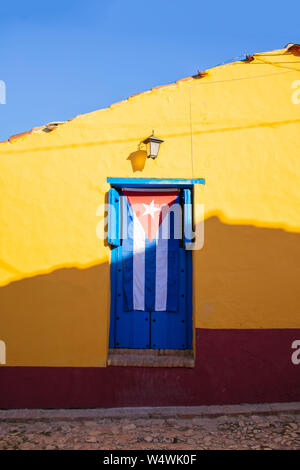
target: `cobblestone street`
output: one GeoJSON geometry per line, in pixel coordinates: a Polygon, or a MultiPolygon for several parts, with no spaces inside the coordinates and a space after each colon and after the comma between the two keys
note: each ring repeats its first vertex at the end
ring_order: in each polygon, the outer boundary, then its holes
{"type": "Polygon", "coordinates": [[[104,418],[86,419],[48,419],[0,420],[0,448],[9,450],[16,449],[76,449],[135,450],[139,449],[156,450],[160,449],[169,450],[234,449],[300,449],[300,413],[284,413],[268,415],[260,414],[211,417],[167,417],[163,418],[155,417],[104,418]]]}

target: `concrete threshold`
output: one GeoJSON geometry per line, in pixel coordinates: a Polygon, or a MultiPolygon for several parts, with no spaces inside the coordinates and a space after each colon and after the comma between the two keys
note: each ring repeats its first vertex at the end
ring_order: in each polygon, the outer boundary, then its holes
{"type": "Polygon", "coordinates": [[[138,407],[83,409],[20,409],[0,410],[0,421],[11,421],[9,422],[36,420],[44,421],[57,420],[92,420],[115,419],[164,418],[180,418],[184,419],[195,418],[213,418],[221,416],[230,416],[245,415],[243,416],[258,415],[293,414],[300,414],[300,402],[292,402],[288,403],[245,404],[233,405],[188,406],[152,407],[138,407]]]}
{"type": "Polygon", "coordinates": [[[176,367],[176,368],[180,367],[191,368],[195,367],[195,362],[192,350],[167,350],[127,349],[120,348],[118,349],[109,349],[107,364],[109,366],[114,366],[121,367],[119,366],[144,367],[176,367]]]}

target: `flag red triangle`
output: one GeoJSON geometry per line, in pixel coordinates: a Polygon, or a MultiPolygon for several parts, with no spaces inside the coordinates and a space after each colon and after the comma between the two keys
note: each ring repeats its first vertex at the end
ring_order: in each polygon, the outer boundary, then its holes
{"type": "Polygon", "coordinates": [[[124,195],[126,196],[136,216],[140,222],[149,240],[153,240],[158,230],[160,225],[166,216],[179,193],[179,190],[173,190],[161,192],[153,190],[154,191],[137,191],[123,190],[124,195]]]}

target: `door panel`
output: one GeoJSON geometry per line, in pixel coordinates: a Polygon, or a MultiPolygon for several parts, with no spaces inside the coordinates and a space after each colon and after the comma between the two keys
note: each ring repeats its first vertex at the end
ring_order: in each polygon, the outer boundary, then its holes
{"type": "Polygon", "coordinates": [[[168,312],[151,312],[151,348],[156,349],[191,349],[191,344],[189,332],[191,325],[187,299],[187,280],[186,257],[186,253],[183,248],[179,248],[179,263],[178,276],[179,280],[178,284],[179,288],[177,293],[178,299],[177,303],[178,307],[176,311],[168,312]]]}
{"type": "Polygon", "coordinates": [[[132,311],[130,312],[121,312],[117,314],[116,321],[116,330],[115,347],[118,348],[146,349],[150,347],[150,312],[132,311]]]}
{"type": "Polygon", "coordinates": [[[116,280],[116,285],[115,298],[116,306],[114,327],[115,331],[114,338],[111,338],[111,342],[110,347],[122,348],[145,349],[150,347],[150,312],[134,311],[124,311],[123,306],[123,281],[122,252],[122,247],[117,248],[119,256],[116,262],[116,272],[115,276],[116,280]]]}
{"type": "Polygon", "coordinates": [[[187,338],[184,313],[178,312],[151,312],[151,349],[188,349],[187,344],[187,338]]]}

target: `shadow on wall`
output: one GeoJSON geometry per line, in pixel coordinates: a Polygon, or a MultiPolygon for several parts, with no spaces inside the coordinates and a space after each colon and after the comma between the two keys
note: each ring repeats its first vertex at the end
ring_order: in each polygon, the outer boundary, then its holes
{"type": "Polygon", "coordinates": [[[102,367],[105,363],[108,339],[109,265],[105,264],[85,269],[67,268],[15,282],[0,289],[1,320],[0,327],[0,338],[6,342],[8,365],[53,366],[49,367],[0,367],[0,408],[26,407],[33,408],[190,405],[279,401],[296,401],[300,393],[299,370],[290,361],[290,343],[300,331],[298,315],[300,304],[298,289],[300,258],[300,235],[281,230],[227,225],[214,216],[205,222],[205,248],[195,255],[200,306],[197,316],[197,360],[195,369],[167,369],[102,367]]]}
{"type": "MultiPolygon", "coordinates": [[[[194,271],[197,294],[196,328],[227,328],[299,328],[300,295],[298,285],[300,274],[300,235],[282,230],[223,224],[216,216],[205,221],[205,242],[203,250],[194,253],[194,271]]],[[[7,344],[7,365],[71,366],[105,366],[108,343],[110,287],[109,265],[104,263],[87,269],[64,268],[14,282],[0,289],[1,322],[0,327],[0,338],[7,344]]]]}
{"type": "Polygon", "coordinates": [[[146,151],[142,150],[137,150],[139,151],[132,152],[127,159],[128,160],[132,163],[131,164],[133,172],[140,171],[142,171],[144,169],[147,158],[147,154],[146,151]]]}
{"type": "Polygon", "coordinates": [[[197,267],[197,280],[199,284],[200,315],[198,314],[198,327],[219,328],[287,328],[300,327],[300,319],[297,313],[300,309],[300,293],[298,285],[300,274],[300,234],[288,232],[282,229],[260,228],[248,225],[233,225],[225,224],[217,217],[211,217],[205,221],[205,234],[204,249],[194,253],[194,263],[197,267]]]}
{"type": "Polygon", "coordinates": [[[0,339],[5,341],[7,348],[7,365],[78,366],[105,366],[108,330],[108,321],[106,313],[109,305],[109,265],[106,263],[85,269],[71,268],[58,269],[48,274],[43,274],[12,283],[0,289],[1,322],[0,327],[0,339]]]}

